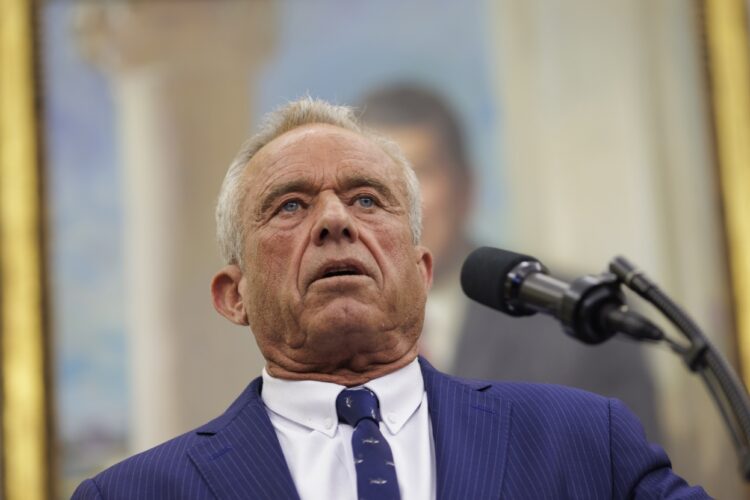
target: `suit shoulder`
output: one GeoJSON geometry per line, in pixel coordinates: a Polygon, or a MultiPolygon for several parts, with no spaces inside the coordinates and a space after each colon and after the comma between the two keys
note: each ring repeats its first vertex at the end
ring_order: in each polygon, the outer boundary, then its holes
{"type": "Polygon", "coordinates": [[[512,404],[513,407],[539,408],[543,405],[546,411],[565,408],[589,411],[593,408],[608,413],[610,404],[612,400],[596,394],[579,389],[560,385],[540,383],[507,381],[495,381],[464,378],[441,373],[433,367],[425,359],[420,358],[425,383],[437,394],[444,388],[460,386],[492,395],[512,404]]]}
{"type": "Polygon", "coordinates": [[[571,403],[576,404],[584,403],[596,405],[608,405],[610,400],[603,396],[580,389],[561,385],[541,383],[519,382],[484,382],[490,386],[487,390],[493,393],[518,402],[523,402],[542,401],[550,403],[567,404],[571,403]]]}
{"type": "Polygon", "coordinates": [[[512,405],[515,416],[533,417],[537,419],[559,421],[564,419],[574,421],[589,421],[593,419],[608,424],[611,407],[614,400],[594,393],[579,389],[560,385],[539,383],[461,379],[453,378],[461,383],[468,385],[479,391],[495,396],[512,405]]]}
{"type": "Polygon", "coordinates": [[[146,492],[163,491],[172,485],[191,480],[190,476],[193,469],[187,451],[201,440],[201,436],[191,431],[126,459],[108,468],[80,485],[73,497],[74,499],[93,498],[134,498],[146,492]],[[95,491],[101,496],[92,496],[95,491]]]}
{"type": "Polygon", "coordinates": [[[606,404],[611,399],[585,390],[563,385],[533,382],[507,381],[498,381],[466,378],[444,375],[455,381],[469,386],[477,390],[494,394],[520,402],[534,400],[563,401],[574,401],[578,402],[582,400],[597,404],[606,404]]]}
{"type": "Polygon", "coordinates": [[[257,378],[230,407],[225,413],[210,422],[115,464],[80,485],[73,497],[74,499],[99,498],[93,494],[97,493],[103,498],[153,498],[195,496],[207,487],[192,463],[189,451],[232,424],[240,412],[255,399],[251,395],[259,393],[257,378]]]}

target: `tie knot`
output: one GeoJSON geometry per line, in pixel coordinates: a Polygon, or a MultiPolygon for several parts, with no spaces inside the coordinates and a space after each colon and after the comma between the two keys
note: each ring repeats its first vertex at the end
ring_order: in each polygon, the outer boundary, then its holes
{"type": "Polygon", "coordinates": [[[373,392],[366,388],[361,388],[357,389],[344,389],[338,396],[336,402],[337,413],[340,421],[355,427],[360,420],[367,418],[377,423],[380,419],[379,410],[379,403],[377,397],[373,392]]]}

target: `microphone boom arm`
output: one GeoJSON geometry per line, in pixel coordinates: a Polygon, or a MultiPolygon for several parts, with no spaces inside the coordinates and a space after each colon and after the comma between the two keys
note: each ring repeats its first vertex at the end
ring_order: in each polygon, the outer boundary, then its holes
{"type": "Polygon", "coordinates": [[[717,349],[713,346],[694,321],[647,277],[622,256],[614,258],[610,264],[610,271],[616,275],[618,280],[653,305],[668,318],[690,343],[686,348],[665,338],[670,344],[673,350],[679,354],[689,369],[700,374],[720,412],[735,445],[743,478],[750,482],[750,398],[744,386],[730,365],[717,349]]]}

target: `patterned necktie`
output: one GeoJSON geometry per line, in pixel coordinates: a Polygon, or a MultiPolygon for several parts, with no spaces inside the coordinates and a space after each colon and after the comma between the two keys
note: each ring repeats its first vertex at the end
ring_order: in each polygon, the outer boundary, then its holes
{"type": "Polygon", "coordinates": [[[337,396],[336,405],[339,420],[354,427],[354,431],[352,435],[352,446],[357,479],[358,500],[387,499],[400,499],[396,471],[390,447],[379,429],[378,423],[380,419],[378,398],[370,389],[362,388],[360,389],[345,389],[337,396]]]}

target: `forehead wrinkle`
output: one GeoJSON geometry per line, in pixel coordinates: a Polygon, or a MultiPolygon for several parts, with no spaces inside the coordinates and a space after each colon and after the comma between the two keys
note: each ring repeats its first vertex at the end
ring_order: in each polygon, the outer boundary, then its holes
{"type": "Polygon", "coordinates": [[[271,152],[263,148],[258,156],[250,162],[258,164],[251,172],[247,179],[247,192],[251,191],[253,186],[262,185],[261,189],[255,198],[261,200],[269,200],[274,197],[269,197],[266,193],[270,190],[277,191],[276,183],[278,179],[292,175],[298,178],[309,173],[310,160],[306,147],[304,151],[287,151],[294,143],[278,146],[279,151],[271,152]]]}
{"type": "Polygon", "coordinates": [[[386,184],[379,180],[374,176],[367,174],[367,171],[371,171],[373,167],[380,166],[384,174],[389,177],[396,177],[401,184],[405,179],[401,172],[395,173],[394,168],[399,171],[398,166],[388,154],[375,144],[372,144],[375,148],[371,150],[355,149],[349,149],[350,153],[348,157],[342,158],[339,163],[341,167],[358,169],[366,173],[357,174],[364,179],[370,181],[374,184],[380,184],[387,188],[386,184]]]}
{"type": "MultiPolygon", "coordinates": [[[[355,141],[338,131],[330,135],[317,133],[313,130],[303,130],[298,137],[293,135],[295,131],[291,131],[277,139],[281,142],[274,145],[273,141],[261,150],[252,163],[260,163],[250,184],[260,179],[264,186],[255,199],[259,201],[257,215],[264,214],[278,197],[290,192],[312,193],[316,190],[315,173],[330,163],[336,163],[336,178],[340,188],[344,190],[365,186],[371,187],[379,192],[393,205],[400,205],[398,198],[385,180],[362,172],[379,165],[384,171],[384,176],[392,178],[393,159],[375,143],[358,133],[355,141]],[[290,174],[289,169],[296,180],[277,184],[277,180],[290,174]],[[268,177],[263,181],[264,172],[268,172],[268,177]],[[320,147],[321,143],[326,143],[325,147],[320,147]],[[299,179],[305,175],[308,179],[299,179]],[[352,169],[360,172],[351,173],[352,169]]],[[[407,192],[403,176],[398,176],[400,191],[407,192]]]]}

